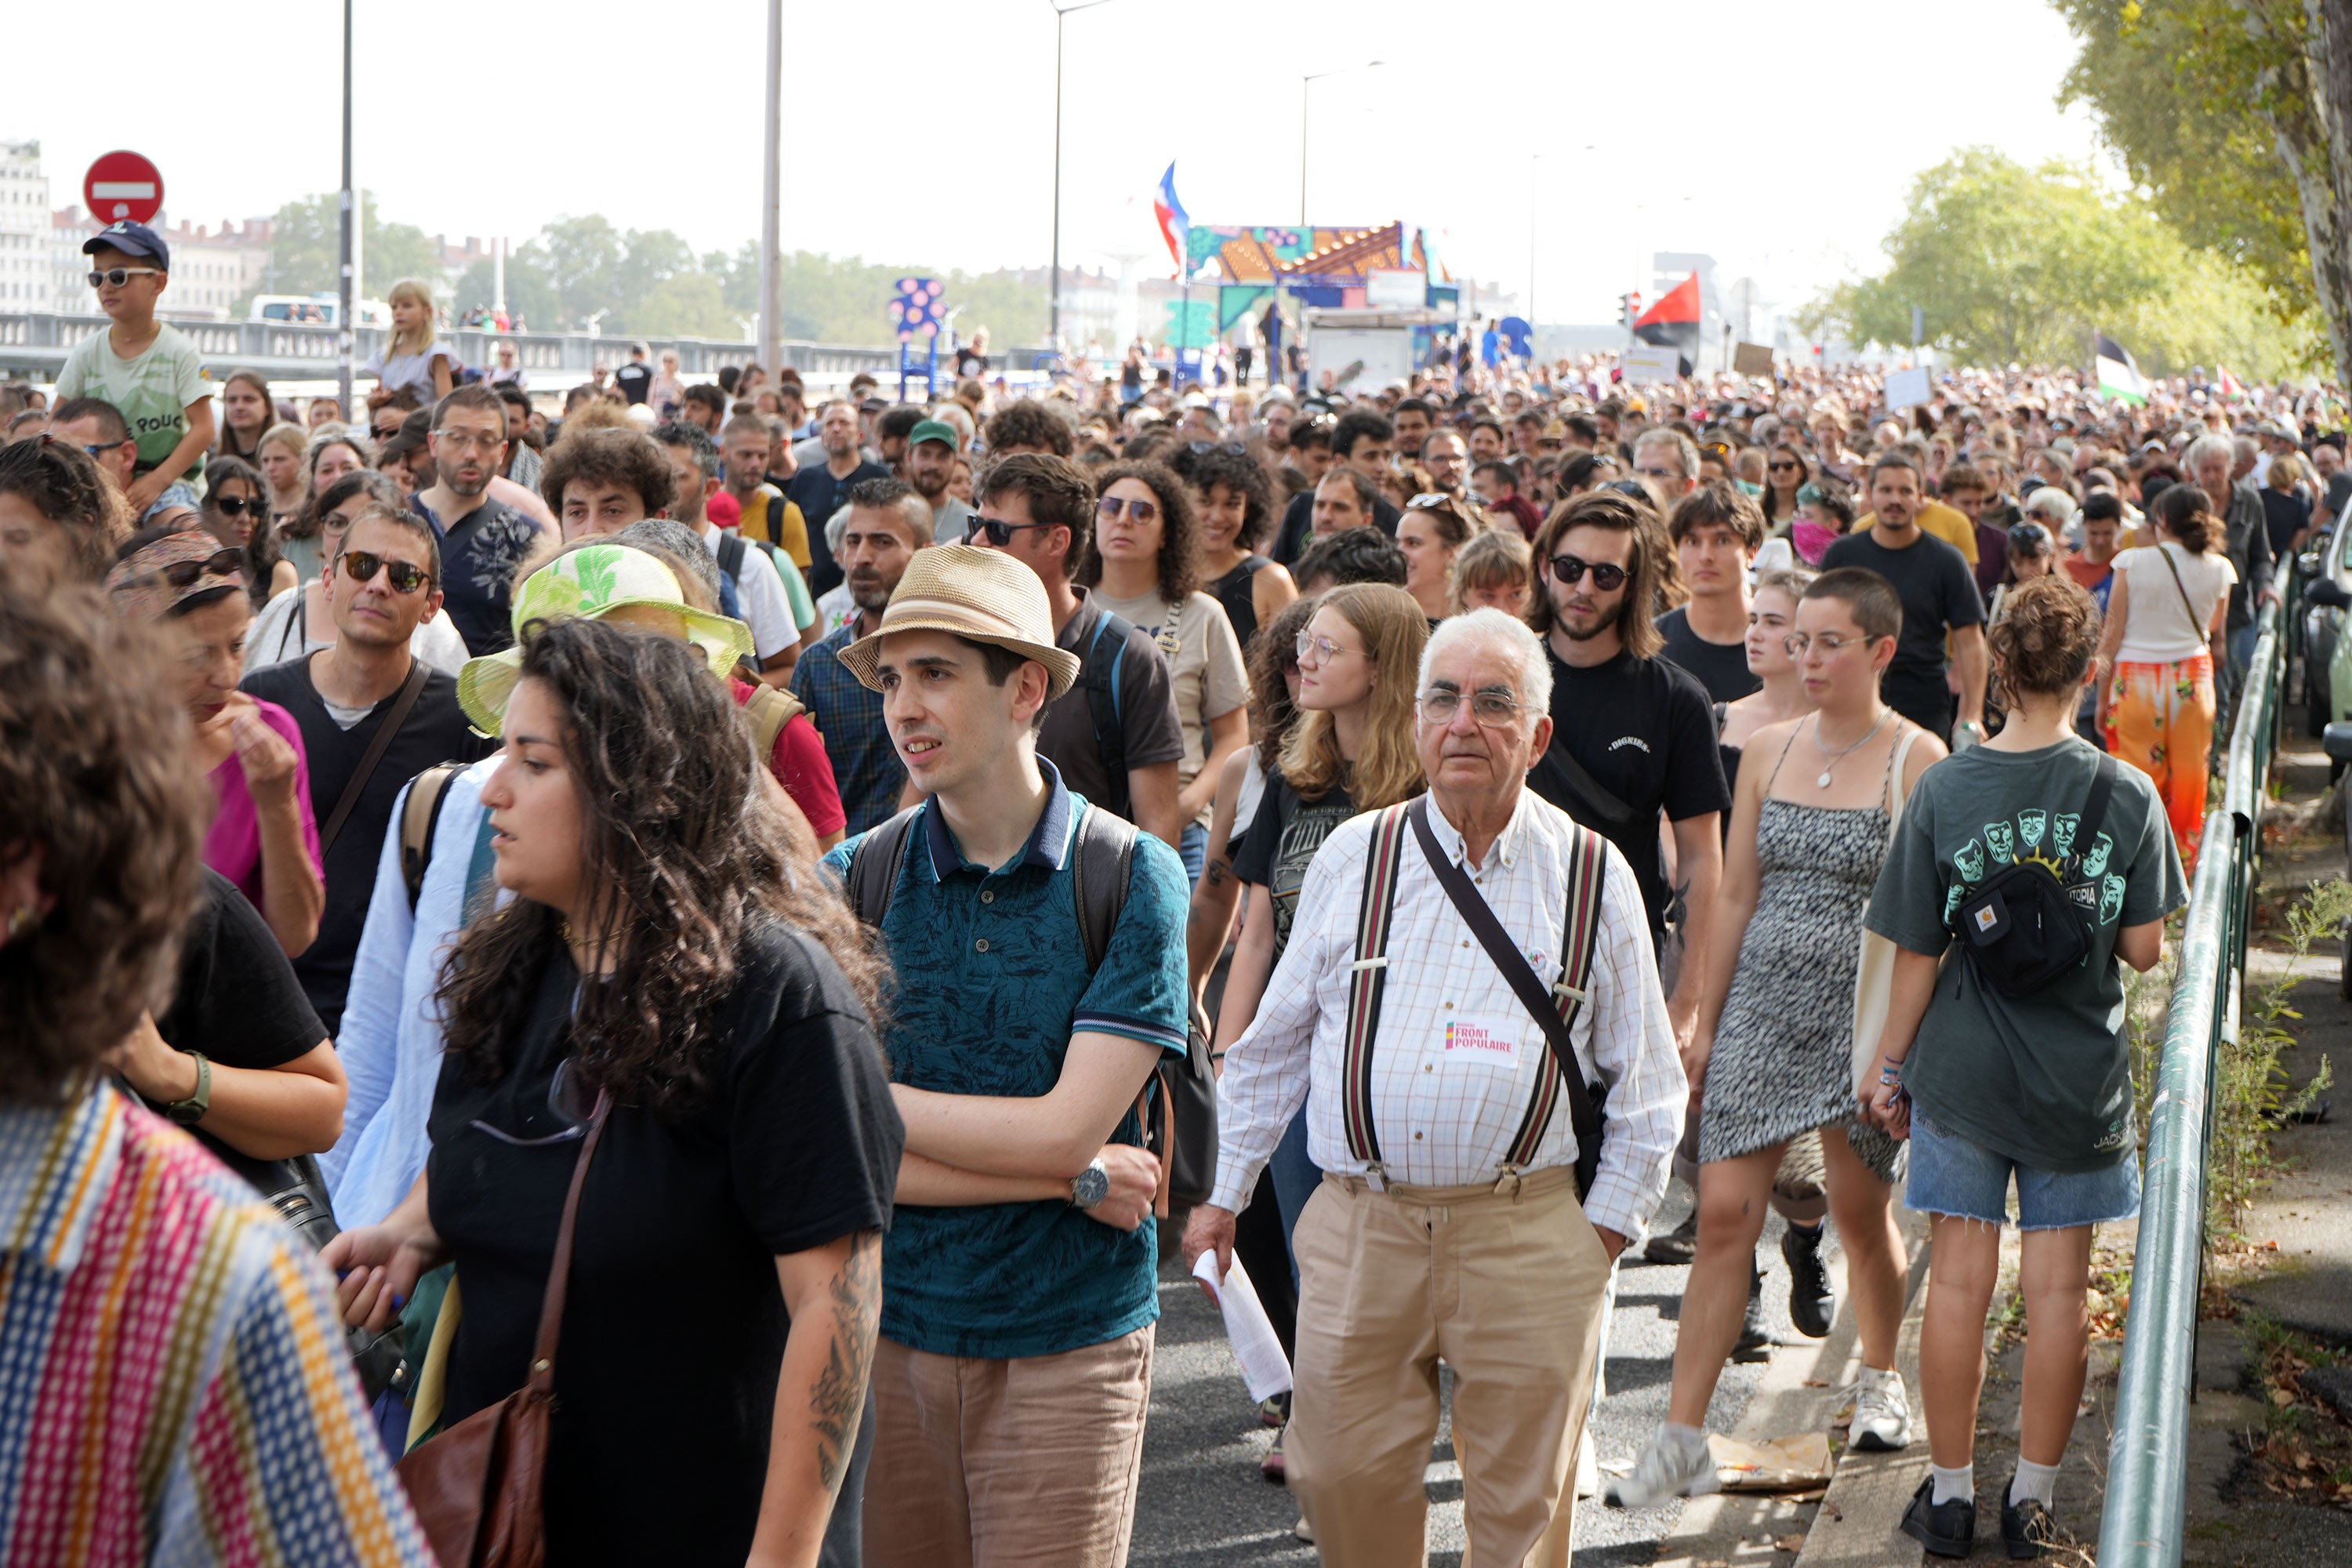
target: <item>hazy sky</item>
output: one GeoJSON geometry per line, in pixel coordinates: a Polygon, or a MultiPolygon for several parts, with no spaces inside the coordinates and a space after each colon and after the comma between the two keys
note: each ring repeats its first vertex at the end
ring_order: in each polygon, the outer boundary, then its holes
{"type": "MultiPolygon", "coordinates": [[[[1094,265],[1122,250],[1167,261],[1150,215],[1150,191],[1171,157],[1187,208],[1200,223],[1292,223],[1298,217],[1301,74],[1344,69],[1313,86],[1308,205],[1317,224],[1417,223],[1432,229],[1453,272],[1525,289],[1536,213],[1536,308],[1547,321],[1608,320],[1643,253],[1703,250],[1787,306],[1875,261],[1911,178],[1962,144],[1990,142],[2023,160],[2097,155],[2087,117],[2053,105],[2072,40],[2042,0],[1983,0],[1931,34],[1925,13],[1853,0],[1815,0],[1779,8],[1686,0],[1671,6],[1289,0],[1108,0],[1066,20],[1063,258],[1094,265]]],[[[389,216],[440,233],[526,237],[551,216],[590,211],[729,249],[757,233],[765,5],[758,0],[514,5],[490,0],[360,0],[357,171],[389,216]]],[[[787,0],[785,246],[945,268],[1044,262],[1051,237],[1055,18],[1047,0],[787,0]]],[[[326,0],[260,7],[122,0],[102,16],[75,5],[30,5],[9,21],[10,90],[0,100],[0,137],[39,137],[55,201],[74,201],[89,158],[115,145],[148,153],[163,169],[172,216],[203,223],[256,214],[339,183],[340,8],[326,0]],[[164,90],[93,93],[89,51],[113,51],[110,75],[154,70],[164,90]]]]}

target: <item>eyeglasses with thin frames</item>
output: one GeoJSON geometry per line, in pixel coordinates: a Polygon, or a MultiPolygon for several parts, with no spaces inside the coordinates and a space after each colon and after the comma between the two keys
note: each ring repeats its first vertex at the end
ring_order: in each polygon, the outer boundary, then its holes
{"type": "Polygon", "coordinates": [[[1370,658],[1364,650],[1344,647],[1328,638],[1312,636],[1309,632],[1302,630],[1297,640],[1296,647],[1297,657],[1303,666],[1310,653],[1314,654],[1318,665],[1328,663],[1343,654],[1370,658]]]}
{"type": "Polygon", "coordinates": [[[1785,652],[1792,658],[1801,658],[1811,648],[1817,647],[1828,657],[1834,657],[1849,647],[1867,646],[1876,639],[1868,634],[1852,637],[1832,633],[1815,634],[1793,633],[1781,638],[1785,652]]]}
{"type": "MultiPolygon", "coordinates": [[[[1468,696],[1473,721],[1484,728],[1504,728],[1515,722],[1529,707],[1496,692],[1483,690],[1468,696]]],[[[1451,724],[1464,700],[1464,694],[1454,689],[1440,687],[1420,693],[1416,699],[1417,710],[1424,721],[1438,726],[1451,724]]]]}

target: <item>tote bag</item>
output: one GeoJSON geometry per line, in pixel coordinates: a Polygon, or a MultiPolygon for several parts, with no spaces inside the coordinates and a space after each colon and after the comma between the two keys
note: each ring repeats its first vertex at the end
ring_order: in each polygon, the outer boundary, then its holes
{"type": "MultiPolygon", "coordinates": [[[[1867,1082],[1874,1082],[1878,1046],[1888,1013],[1897,945],[1865,927],[1860,937],[1853,1008],[1852,1062],[1853,1082],[1857,1094],[1867,1082]]],[[[1897,745],[1890,777],[1888,849],[1890,854],[1906,802],[1903,784],[1908,752],[1922,731],[1912,728],[1897,745]]]]}

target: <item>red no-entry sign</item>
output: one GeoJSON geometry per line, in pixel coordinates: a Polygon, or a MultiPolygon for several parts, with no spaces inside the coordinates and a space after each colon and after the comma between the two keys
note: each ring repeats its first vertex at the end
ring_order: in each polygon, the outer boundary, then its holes
{"type": "Polygon", "coordinates": [[[86,174],[83,191],[87,209],[102,223],[127,220],[141,223],[150,222],[162,208],[164,186],[158,168],[145,156],[131,151],[113,151],[95,160],[86,174]]]}

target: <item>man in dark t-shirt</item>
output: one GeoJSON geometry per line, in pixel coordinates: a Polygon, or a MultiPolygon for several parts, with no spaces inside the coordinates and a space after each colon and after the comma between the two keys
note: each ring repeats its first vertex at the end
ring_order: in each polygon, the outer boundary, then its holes
{"type": "Polygon", "coordinates": [[[1656,602],[1659,533],[1648,510],[1614,490],[1580,495],[1546,525],[1537,551],[1541,589],[1530,620],[1546,637],[1553,679],[1550,747],[1528,775],[1536,793],[1620,847],[1641,886],[1653,932],[1663,948],[1661,974],[1678,1036],[1685,1039],[1696,1014],[1722,858],[1720,816],[1730,808],[1708,697],[1695,679],[1660,655],[1664,642],[1655,626],[1634,607],[1656,602]],[[1675,873],[1670,887],[1660,861],[1661,814],[1675,842],[1675,873]],[[1678,946],[1664,942],[1671,905],[1683,900],[1678,946]]]}
{"type": "Polygon", "coordinates": [[[1917,521],[1924,492],[1920,473],[1907,456],[1888,452],[1876,459],[1867,479],[1874,520],[1870,530],[1833,541],[1821,563],[1824,570],[1858,566],[1876,573],[1894,585],[1902,603],[1903,623],[1894,660],[1882,679],[1882,693],[1888,705],[1939,739],[1955,739],[1955,702],[1947,678],[1947,637],[1960,685],[1956,717],[1970,740],[1981,739],[1988,663],[1982,626],[1984,611],[1969,563],[1956,547],[1921,531],[1917,521]]]}
{"type": "Polygon", "coordinates": [[[846,401],[835,400],[825,405],[819,417],[819,438],[824,447],[825,461],[803,465],[784,486],[785,495],[805,519],[810,563],[808,585],[813,595],[822,596],[844,581],[844,572],[831,552],[825,525],[848,500],[850,491],[866,479],[892,478],[888,468],[862,458],[859,447],[860,426],[857,410],[846,401]]]}
{"type": "Polygon", "coordinates": [[[508,448],[505,405],[495,392],[481,386],[456,388],[435,406],[429,440],[433,481],[411,498],[410,505],[436,533],[442,563],[436,581],[446,611],[472,655],[478,657],[501,650],[511,644],[510,588],[517,566],[538,545],[543,531],[538,521],[488,496],[489,479],[500,470],[508,448]]]}
{"type": "Polygon", "coordinates": [[[614,383],[628,405],[646,404],[655,375],[653,368],[648,362],[649,350],[647,344],[638,343],[632,346],[628,362],[614,374],[614,383]]]}
{"type": "Polygon", "coordinates": [[[1691,599],[1657,618],[1656,626],[1664,640],[1664,657],[1698,679],[1714,703],[1728,703],[1760,689],[1761,681],[1748,668],[1746,637],[1750,603],[1749,569],[1763,541],[1764,523],[1758,503],[1724,480],[1703,483],[1677,502],[1668,521],[1668,531],[1691,599]]]}
{"type": "Polygon", "coordinates": [[[337,1030],[395,801],[406,782],[425,768],[449,759],[470,762],[487,754],[491,743],[473,731],[457,702],[454,679],[429,669],[403,713],[403,694],[418,665],[408,645],[415,627],[439,610],[438,552],[430,529],[412,513],[362,512],[324,574],[326,595],[338,641],[316,654],[256,670],[242,682],[242,690],[287,709],[300,729],[321,831],[325,901],[317,938],[293,963],[303,991],[330,1035],[337,1030]],[[398,726],[363,781],[349,812],[336,818],[348,788],[396,711],[398,726]]]}
{"type": "Polygon", "coordinates": [[[1002,459],[988,468],[973,523],[972,544],[1010,553],[1037,573],[1053,608],[1056,645],[1081,657],[1078,680],[1047,705],[1038,740],[1038,755],[1052,763],[1069,789],[1178,847],[1177,779],[1183,745],[1167,660],[1149,634],[1104,615],[1069,578],[1089,541],[1096,503],[1095,487],[1086,471],[1066,458],[1023,452],[1002,459]]]}

